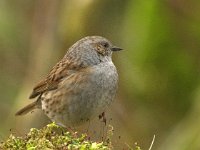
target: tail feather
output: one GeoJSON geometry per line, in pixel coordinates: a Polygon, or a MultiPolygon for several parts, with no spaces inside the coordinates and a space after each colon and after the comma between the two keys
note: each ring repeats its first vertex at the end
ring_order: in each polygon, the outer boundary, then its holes
{"type": "Polygon", "coordinates": [[[40,108],[40,104],[39,106],[38,101],[36,101],[34,102],[30,104],[29,104],[18,111],[17,112],[15,115],[17,116],[24,115],[37,108],[40,108]]]}

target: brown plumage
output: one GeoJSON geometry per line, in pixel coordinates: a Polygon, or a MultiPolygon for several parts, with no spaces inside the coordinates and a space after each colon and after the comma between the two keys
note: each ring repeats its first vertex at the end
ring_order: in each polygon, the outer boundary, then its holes
{"type": "Polygon", "coordinates": [[[33,103],[29,104],[18,111],[15,115],[18,116],[20,115],[24,115],[37,108],[41,108],[41,104],[40,100],[36,100],[38,101],[34,101],[33,103]]]}
{"type": "Polygon", "coordinates": [[[57,89],[58,84],[59,84],[65,76],[65,78],[70,75],[75,71],[79,71],[78,70],[77,68],[81,68],[78,66],[80,66],[79,64],[75,64],[72,62],[66,60],[66,58],[63,58],[62,60],[55,65],[45,79],[41,81],[34,87],[32,92],[30,96],[29,97],[30,99],[34,98],[47,91],[53,90],[57,89]]]}
{"type": "Polygon", "coordinates": [[[115,67],[111,59],[113,51],[117,51],[121,50],[120,48],[113,46],[111,42],[104,38],[99,36],[89,36],[91,37],[86,37],[78,41],[73,45],[69,49],[63,59],[56,64],[52,69],[45,79],[40,82],[34,87],[29,99],[37,98],[37,100],[21,109],[15,115],[24,115],[32,110],[37,108],[42,109],[45,114],[53,121],[63,126],[70,125],[77,125],[90,119],[95,116],[97,116],[110,104],[114,97],[116,93],[118,80],[118,75],[115,67]]]}
{"type": "Polygon", "coordinates": [[[67,61],[66,62],[66,58],[63,58],[62,60],[55,65],[45,79],[41,81],[34,87],[32,92],[30,96],[29,95],[29,99],[32,99],[38,97],[38,100],[35,102],[32,103],[19,110],[15,115],[17,116],[20,115],[24,115],[36,108],[41,108],[37,106],[38,104],[38,102],[37,101],[40,101],[40,96],[45,92],[57,89],[57,87],[64,77],[65,78],[66,78],[75,72],[78,71],[78,67],[80,70],[81,68],[77,66],[80,64],[76,64],[76,66],[73,62],[67,61]]]}

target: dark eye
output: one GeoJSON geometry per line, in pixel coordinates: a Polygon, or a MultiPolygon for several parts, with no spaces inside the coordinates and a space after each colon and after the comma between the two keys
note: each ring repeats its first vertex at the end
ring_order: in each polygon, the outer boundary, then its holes
{"type": "Polygon", "coordinates": [[[106,48],[110,47],[108,46],[110,45],[106,42],[102,43],[102,45],[106,48]]]}

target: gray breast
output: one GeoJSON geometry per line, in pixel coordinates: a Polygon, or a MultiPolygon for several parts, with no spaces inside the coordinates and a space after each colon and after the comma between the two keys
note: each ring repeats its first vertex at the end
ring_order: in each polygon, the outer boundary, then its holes
{"type": "Polygon", "coordinates": [[[95,67],[96,71],[97,72],[92,75],[92,82],[94,87],[93,91],[95,92],[94,94],[98,104],[99,104],[99,107],[103,107],[103,108],[109,104],[113,99],[116,93],[118,81],[118,75],[115,67],[111,60],[108,62],[102,63],[95,67]]]}

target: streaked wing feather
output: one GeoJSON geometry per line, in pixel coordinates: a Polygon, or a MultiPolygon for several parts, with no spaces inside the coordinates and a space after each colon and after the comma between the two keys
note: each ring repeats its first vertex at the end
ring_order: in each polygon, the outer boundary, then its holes
{"type": "Polygon", "coordinates": [[[31,94],[29,98],[31,99],[37,97],[39,95],[40,95],[46,91],[50,90],[54,90],[57,89],[58,84],[62,81],[63,78],[68,76],[77,71],[76,67],[77,68],[78,68],[77,65],[73,64],[66,60],[63,59],[55,65],[45,79],[40,82],[33,88],[33,92],[31,94]]]}

